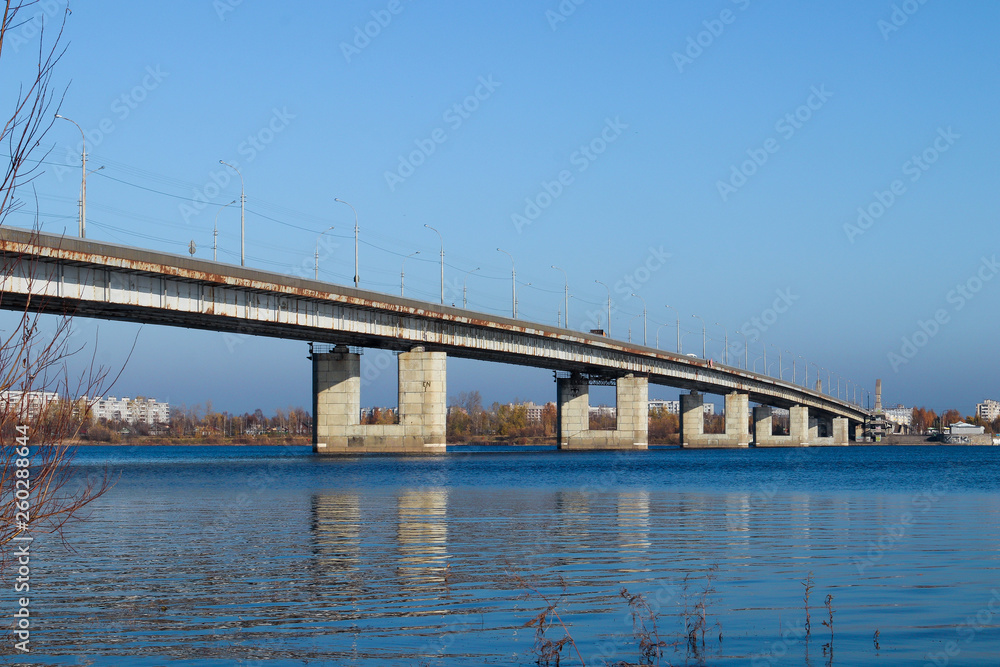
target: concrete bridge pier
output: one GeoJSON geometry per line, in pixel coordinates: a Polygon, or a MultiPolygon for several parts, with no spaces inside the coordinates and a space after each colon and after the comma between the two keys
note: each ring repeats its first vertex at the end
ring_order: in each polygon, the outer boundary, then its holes
{"type": "Polygon", "coordinates": [[[589,426],[589,382],[578,373],[573,373],[569,378],[557,377],[557,437],[559,449],[576,450],[619,449],[648,449],[648,378],[631,375],[616,378],[617,411],[616,430],[591,430],[589,426]]]}
{"type": "Polygon", "coordinates": [[[313,369],[314,423],[313,451],[320,454],[388,453],[442,453],[446,446],[446,354],[442,352],[426,352],[421,346],[398,355],[398,407],[399,423],[386,425],[360,425],[361,397],[360,354],[350,352],[348,347],[339,345],[329,352],[312,354],[313,369]]]}
{"type": "Polygon", "coordinates": [[[690,394],[680,394],[680,445],[685,448],[735,448],[748,447],[750,442],[749,425],[749,395],[736,392],[725,395],[725,434],[704,434],[704,396],[693,390],[690,394]]]}
{"type": "Polygon", "coordinates": [[[789,435],[772,435],[772,409],[768,406],[754,407],[754,447],[798,447],[821,446],[840,446],[848,444],[848,419],[842,418],[810,417],[808,408],[804,406],[794,406],[789,409],[789,435]]]}

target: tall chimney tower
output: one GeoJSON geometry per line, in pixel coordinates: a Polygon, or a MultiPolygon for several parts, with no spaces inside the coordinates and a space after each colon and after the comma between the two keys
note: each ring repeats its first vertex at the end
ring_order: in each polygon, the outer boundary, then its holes
{"type": "Polygon", "coordinates": [[[875,404],[874,410],[877,414],[883,412],[882,403],[881,379],[876,379],[875,404]]]}

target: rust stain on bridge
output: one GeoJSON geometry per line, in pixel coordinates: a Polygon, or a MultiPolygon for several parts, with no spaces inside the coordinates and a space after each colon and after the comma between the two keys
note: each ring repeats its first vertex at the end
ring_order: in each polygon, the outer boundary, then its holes
{"type": "MultiPolygon", "coordinates": [[[[153,276],[173,278],[209,286],[221,286],[320,302],[335,303],[376,312],[387,312],[428,322],[451,323],[600,349],[628,356],[641,370],[635,372],[671,379],[673,386],[688,387],[701,386],[726,387],[759,396],[771,396],[762,392],[762,386],[807,397],[835,412],[853,413],[853,420],[864,414],[862,408],[784,381],[728,366],[714,366],[706,360],[617,341],[606,337],[527,323],[502,317],[486,316],[455,308],[428,309],[425,303],[338,286],[340,291],[332,291],[325,283],[159,252],[0,227],[0,253],[9,257],[42,257],[98,269],[114,269],[153,276]],[[678,371],[693,374],[693,379],[663,375],[650,364],[653,359],[670,365],[678,371]]],[[[441,332],[424,332],[423,337],[429,345],[443,349],[465,350],[441,340],[447,336],[441,332]]],[[[556,368],[556,359],[537,359],[539,367],[556,368]]],[[[354,333],[358,337],[390,341],[390,336],[354,333]]],[[[214,306],[199,314],[215,317],[232,317],[216,313],[214,306]]],[[[396,341],[416,341],[397,334],[396,341]]],[[[464,351],[464,356],[476,357],[470,351],[464,351]]],[[[795,403],[782,399],[771,403],[795,403]]],[[[394,329],[403,331],[401,322],[394,329]]],[[[279,325],[276,321],[260,324],[279,325]]]]}

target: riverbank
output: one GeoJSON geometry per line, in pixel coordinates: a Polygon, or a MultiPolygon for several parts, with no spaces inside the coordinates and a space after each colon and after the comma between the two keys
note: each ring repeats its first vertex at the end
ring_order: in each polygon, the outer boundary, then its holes
{"type": "Polygon", "coordinates": [[[77,447],[97,446],[126,447],[192,446],[200,447],[215,446],[276,446],[280,447],[289,446],[312,446],[312,440],[310,436],[261,437],[257,438],[244,437],[240,438],[175,438],[156,436],[140,437],[115,442],[104,442],[78,439],[63,441],[67,445],[77,447]]]}

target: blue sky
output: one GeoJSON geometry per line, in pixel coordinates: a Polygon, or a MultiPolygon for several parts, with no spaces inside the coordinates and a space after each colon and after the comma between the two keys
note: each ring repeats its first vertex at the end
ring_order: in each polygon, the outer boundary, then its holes
{"type": "MultiPolygon", "coordinates": [[[[239,182],[218,161],[236,162],[247,182],[246,264],[275,272],[312,274],[317,235],[332,224],[321,258],[321,278],[345,285],[354,279],[353,214],[339,196],[359,211],[361,287],[398,294],[402,260],[406,255],[406,296],[438,300],[438,236],[423,225],[439,229],[445,242],[447,299],[460,305],[465,280],[471,309],[509,314],[511,261],[497,247],[516,258],[519,317],[554,324],[563,305],[563,270],[569,275],[571,328],[606,325],[606,282],[614,299],[612,335],[641,337],[641,296],[648,305],[648,344],[674,349],[674,307],[680,316],[685,352],[701,351],[701,316],[707,324],[709,354],[721,359],[725,331],[751,333],[750,364],[768,347],[768,362],[797,355],[870,389],[881,376],[887,401],[972,411],[979,399],[999,398],[996,255],[999,47],[995,39],[1000,6],[982,2],[909,2],[767,3],[751,0],[684,3],[547,0],[531,3],[436,2],[264,3],[201,0],[164,3],[107,2],[74,5],[65,34],[68,50],[56,73],[56,84],[69,86],[61,111],[89,132],[89,168],[105,167],[88,179],[88,237],[183,254],[194,239],[198,257],[210,259],[217,212],[220,261],[239,263],[239,206],[219,208],[239,196],[239,182]]],[[[240,411],[309,404],[309,370],[304,343],[80,320],[79,339],[91,343],[99,330],[99,360],[113,367],[137,335],[137,348],[114,392],[240,411]]],[[[45,138],[51,164],[35,183],[44,231],[75,233],[79,187],[79,131],[59,120],[45,138]]],[[[454,360],[449,366],[449,395],[476,388],[491,400],[552,400],[555,388],[549,372],[454,360]]],[[[394,404],[395,373],[372,373],[364,403],[394,404]]],[[[14,66],[30,65],[31,49],[5,50],[5,89],[10,91],[14,66]]],[[[6,224],[30,226],[28,213],[11,216],[6,224]]],[[[676,390],[654,388],[651,395],[674,398],[676,390]]]]}

